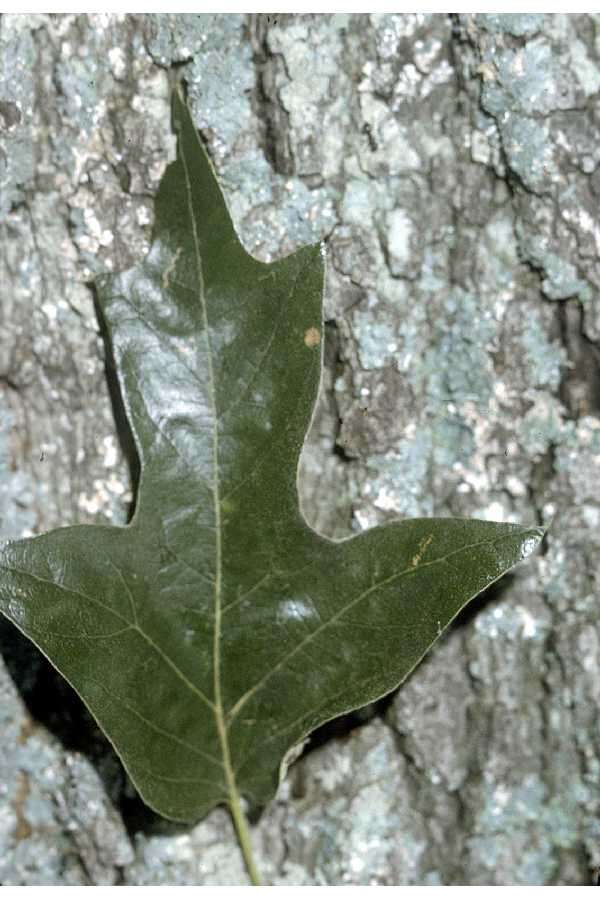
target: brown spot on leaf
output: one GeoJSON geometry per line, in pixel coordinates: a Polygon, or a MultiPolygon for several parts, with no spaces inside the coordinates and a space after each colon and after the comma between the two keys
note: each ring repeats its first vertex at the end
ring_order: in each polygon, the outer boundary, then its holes
{"type": "Polygon", "coordinates": [[[319,329],[315,327],[311,327],[307,329],[304,335],[304,342],[307,347],[312,348],[319,345],[321,337],[319,329]]]}
{"type": "Polygon", "coordinates": [[[417,552],[413,557],[411,563],[412,567],[416,567],[420,564],[422,557],[425,551],[433,539],[433,535],[430,534],[421,540],[417,552]]]}

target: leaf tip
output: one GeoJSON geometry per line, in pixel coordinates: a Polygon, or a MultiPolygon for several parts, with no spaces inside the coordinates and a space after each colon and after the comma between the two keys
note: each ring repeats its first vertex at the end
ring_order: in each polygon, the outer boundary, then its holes
{"type": "Polygon", "coordinates": [[[547,529],[541,526],[529,529],[524,533],[520,549],[520,559],[524,560],[530,557],[537,548],[547,533],[547,529]]]}

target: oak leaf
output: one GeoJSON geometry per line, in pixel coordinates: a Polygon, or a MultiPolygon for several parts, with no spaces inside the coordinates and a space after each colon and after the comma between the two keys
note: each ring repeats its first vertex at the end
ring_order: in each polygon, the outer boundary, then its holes
{"type": "Polygon", "coordinates": [[[178,138],[178,159],[166,169],[156,200],[154,233],[150,251],[138,267],[98,281],[98,293],[140,462],[140,478],[135,514],[127,527],[75,526],[7,544],[0,551],[0,610],[46,655],[78,693],[108,737],[145,802],[165,817],[196,821],[218,803],[239,804],[240,795],[259,808],[275,794],[286,754],[321,723],[387,694],[406,677],[465,604],[533,550],[543,534],[540,528],[451,518],[396,521],[335,543],[308,528],[299,508],[296,482],[299,456],[315,402],[322,363],[323,258],[315,245],[268,265],[251,258],[239,243],[210,162],[182,97],[174,93],[173,119],[178,138]]]}

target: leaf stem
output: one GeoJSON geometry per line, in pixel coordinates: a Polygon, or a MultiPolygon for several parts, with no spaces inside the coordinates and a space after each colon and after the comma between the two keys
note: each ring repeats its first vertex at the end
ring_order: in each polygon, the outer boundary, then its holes
{"type": "Polygon", "coordinates": [[[229,805],[232,818],[244,860],[252,885],[256,886],[260,886],[262,882],[254,859],[251,842],[250,831],[247,820],[242,808],[239,795],[235,785],[230,787],[229,805]]]}

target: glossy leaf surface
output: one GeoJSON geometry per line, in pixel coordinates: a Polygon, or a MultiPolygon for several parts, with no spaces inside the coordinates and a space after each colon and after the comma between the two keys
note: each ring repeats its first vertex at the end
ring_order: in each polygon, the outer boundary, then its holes
{"type": "Polygon", "coordinates": [[[539,529],[471,520],[419,519],[391,523],[337,543],[309,529],[299,510],[296,481],[299,455],[317,393],[321,364],[323,262],[318,247],[309,247],[268,266],[249,257],[238,241],[213,172],[183,100],[175,94],[172,111],[179,142],[178,159],[167,168],[156,199],[156,222],[151,250],[140,266],[99,282],[100,302],[112,343],[121,389],[140,459],[141,473],[135,516],[127,527],[76,526],[6,545],[0,553],[0,610],[43,651],[81,696],[113,744],[145,802],[167,817],[193,821],[238,791],[257,807],[275,793],[284,754],[322,722],[380,697],[401,683],[464,604],[532,551],[543,535],[539,529]]]}

